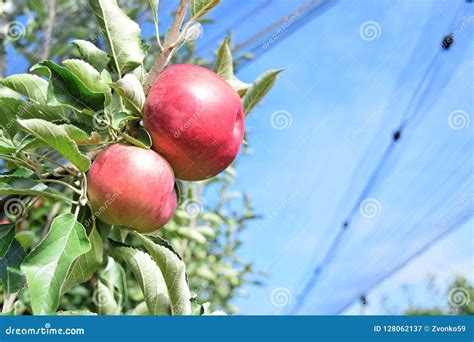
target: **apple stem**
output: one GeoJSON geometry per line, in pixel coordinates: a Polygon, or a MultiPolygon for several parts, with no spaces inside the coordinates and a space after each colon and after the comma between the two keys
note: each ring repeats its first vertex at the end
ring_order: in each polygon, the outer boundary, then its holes
{"type": "Polygon", "coordinates": [[[178,44],[180,30],[183,24],[189,4],[189,0],[181,0],[172,24],[172,25],[165,38],[163,50],[162,51],[154,63],[145,79],[144,86],[144,91],[147,96],[149,91],[163,69],[168,63],[172,56],[174,50],[178,44]]]}

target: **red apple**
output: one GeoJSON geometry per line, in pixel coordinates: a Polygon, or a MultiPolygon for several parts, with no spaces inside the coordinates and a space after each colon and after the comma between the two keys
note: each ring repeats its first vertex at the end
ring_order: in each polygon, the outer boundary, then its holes
{"type": "Polygon", "coordinates": [[[225,80],[215,73],[205,68],[193,65],[182,64],[169,67],[158,77],[147,98],[144,111],[144,126],[151,135],[153,142],[152,148],[166,158],[171,165],[177,178],[185,180],[201,180],[214,176],[229,166],[235,158],[239,150],[243,138],[244,128],[244,118],[242,102],[238,94],[225,80]]]}
{"type": "Polygon", "coordinates": [[[130,227],[140,232],[151,232],[161,227],[169,221],[173,215],[176,207],[177,197],[174,188],[174,175],[172,169],[166,160],[154,151],[126,145],[116,144],[109,147],[98,155],[92,164],[87,176],[88,184],[88,197],[96,216],[106,223],[130,227]]]}

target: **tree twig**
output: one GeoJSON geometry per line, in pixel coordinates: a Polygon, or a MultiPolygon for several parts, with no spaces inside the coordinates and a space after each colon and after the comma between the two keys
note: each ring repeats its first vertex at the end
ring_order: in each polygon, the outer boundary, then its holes
{"type": "Polygon", "coordinates": [[[56,0],[48,0],[48,16],[45,23],[44,40],[43,47],[40,55],[42,60],[48,59],[49,55],[52,42],[52,35],[56,17],[57,11],[57,4],[56,0]]]}
{"type": "Polygon", "coordinates": [[[159,75],[163,69],[168,63],[171,58],[173,52],[177,45],[176,42],[178,40],[180,31],[184,21],[189,4],[189,0],[181,0],[171,27],[165,38],[163,50],[153,65],[148,74],[145,80],[144,87],[144,91],[146,95],[148,94],[159,75]]]}

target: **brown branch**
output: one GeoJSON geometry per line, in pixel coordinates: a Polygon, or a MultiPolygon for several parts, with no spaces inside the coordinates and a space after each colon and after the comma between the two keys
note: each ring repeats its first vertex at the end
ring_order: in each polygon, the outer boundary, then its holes
{"type": "Polygon", "coordinates": [[[57,11],[57,4],[56,0],[48,0],[48,16],[45,24],[44,41],[43,48],[40,54],[41,59],[44,60],[48,58],[50,53],[50,50],[52,42],[52,35],[56,17],[57,11]]]}
{"type": "Polygon", "coordinates": [[[174,51],[177,45],[177,41],[179,37],[180,31],[184,21],[189,4],[189,0],[181,0],[171,27],[168,33],[165,38],[164,48],[150,70],[145,80],[144,87],[144,91],[146,95],[148,94],[159,75],[167,64],[171,58],[174,51]]]}

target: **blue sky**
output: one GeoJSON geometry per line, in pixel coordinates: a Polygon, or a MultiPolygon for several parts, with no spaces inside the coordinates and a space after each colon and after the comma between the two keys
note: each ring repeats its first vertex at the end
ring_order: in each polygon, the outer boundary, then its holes
{"type": "MultiPolygon", "coordinates": [[[[241,70],[237,76],[248,83],[268,69],[285,69],[271,93],[246,121],[252,155],[238,158],[236,190],[249,192],[257,211],[267,219],[252,222],[244,237],[246,242],[238,253],[270,274],[263,287],[245,287],[248,296],[234,301],[244,314],[280,314],[290,312],[314,269],[323,259],[347,217],[351,218],[349,227],[298,313],[337,313],[344,307],[349,314],[358,313],[359,306],[349,304],[364,289],[382,282],[369,296],[368,314],[384,314],[382,299],[387,296],[394,310],[402,310],[406,302],[401,285],[410,284],[415,302],[421,305],[447,301],[443,296],[433,299],[425,290],[428,273],[436,275],[441,288],[458,272],[473,279],[473,221],[462,221],[474,212],[472,172],[473,168],[473,122],[461,129],[454,129],[448,124],[451,113],[471,121],[473,113],[473,51],[474,4],[458,9],[464,1],[353,1],[337,1],[299,31],[287,37],[289,30],[278,36],[268,52],[241,70]],[[389,278],[383,280],[389,272],[439,234],[455,226],[460,227],[389,278]],[[378,163],[405,114],[410,119],[393,151],[377,169],[378,163]],[[452,49],[441,55],[437,55],[442,37],[453,29],[457,31],[452,49]],[[376,216],[358,209],[361,199],[375,206],[376,216]],[[363,192],[375,168],[380,171],[367,190],[363,192]]],[[[265,0],[243,2],[228,0],[210,15],[218,21],[205,27],[197,48],[209,55],[218,43],[212,40],[232,24],[236,43],[243,42],[257,31],[306,2],[277,0],[265,6],[265,0]],[[259,12],[236,24],[237,20],[258,6],[259,12]]],[[[9,71],[22,72],[26,65],[18,63],[9,71]]],[[[162,2],[166,11],[173,7],[170,3],[162,2]]]]}

